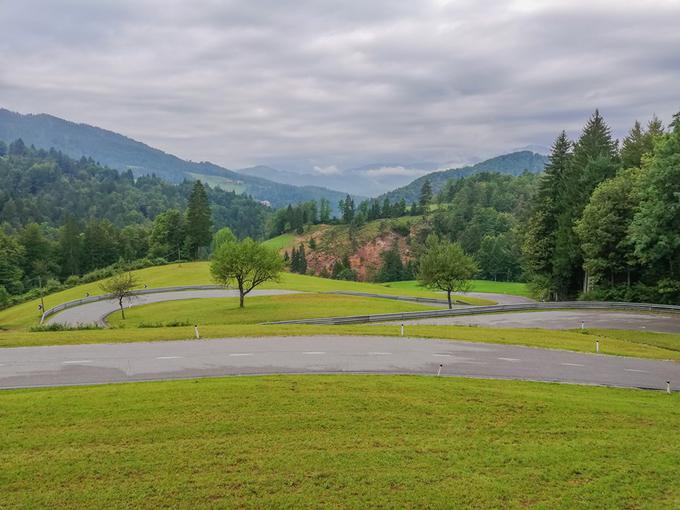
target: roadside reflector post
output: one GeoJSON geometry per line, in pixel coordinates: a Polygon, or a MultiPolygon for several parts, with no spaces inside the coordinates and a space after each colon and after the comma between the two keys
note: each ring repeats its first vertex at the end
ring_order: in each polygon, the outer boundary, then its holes
{"type": "Polygon", "coordinates": [[[581,321],[581,330],[584,330],[585,328],[585,322],[583,321],[581,321]]]}
{"type": "Polygon", "coordinates": [[[198,328],[197,324],[194,325],[195,337],[196,339],[200,339],[199,331],[198,328]]]}
{"type": "Polygon", "coordinates": [[[439,364],[438,370],[437,372],[437,376],[440,376],[443,365],[444,364],[439,364]]]}
{"type": "Polygon", "coordinates": [[[404,336],[404,325],[405,324],[401,323],[401,336],[404,336]]]}
{"type": "Polygon", "coordinates": [[[666,392],[669,394],[671,394],[671,390],[670,381],[666,381],[666,392]]]}
{"type": "Polygon", "coordinates": [[[599,353],[599,340],[596,340],[596,352],[599,353]]]}

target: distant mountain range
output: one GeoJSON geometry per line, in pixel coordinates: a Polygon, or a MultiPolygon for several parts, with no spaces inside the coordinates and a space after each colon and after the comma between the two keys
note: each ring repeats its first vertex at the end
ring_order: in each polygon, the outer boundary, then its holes
{"type": "Polygon", "coordinates": [[[442,189],[446,182],[452,179],[457,179],[481,172],[495,172],[514,175],[519,175],[524,172],[538,173],[543,170],[548,160],[547,156],[526,150],[495,157],[470,166],[429,173],[416,179],[407,185],[386,193],[379,197],[380,201],[386,198],[393,202],[403,199],[410,203],[418,200],[421,188],[425,180],[429,180],[435,193],[442,189]]]}
{"type": "MultiPolygon", "coordinates": [[[[121,171],[131,169],[135,175],[154,174],[170,182],[177,183],[187,179],[200,179],[213,186],[218,186],[228,191],[233,190],[239,193],[246,193],[261,201],[266,201],[276,208],[309,200],[328,199],[334,207],[347,193],[335,191],[323,186],[310,185],[309,180],[301,181],[299,186],[272,180],[252,174],[235,172],[211,163],[187,161],[117,133],[85,124],[79,124],[46,114],[24,115],[0,108],[0,139],[9,142],[21,138],[26,144],[45,149],[54,148],[73,158],[89,157],[102,164],[121,171]]],[[[362,199],[364,195],[357,195],[355,199],[362,199]]]]}
{"type": "Polygon", "coordinates": [[[407,163],[390,162],[368,164],[357,167],[339,169],[333,168],[297,172],[282,170],[263,165],[235,170],[239,173],[262,178],[277,182],[299,186],[304,185],[322,186],[357,195],[375,196],[400,186],[406,185],[417,176],[442,168],[447,167],[439,163],[429,162],[407,163]]]}

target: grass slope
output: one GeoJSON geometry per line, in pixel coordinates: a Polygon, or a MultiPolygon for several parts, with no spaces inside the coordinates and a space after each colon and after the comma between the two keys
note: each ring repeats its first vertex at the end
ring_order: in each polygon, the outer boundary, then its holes
{"type": "Polygon", "coordinates": [[[435,307],[414,303],[383,299],[372,299],[347,296],[310,294],[306,293],[276,296],[263,296],[247,297],[245,309],[239,309],[239,298],[218,298],[163,302],[134,307],[126,311],[126,320],[121,319],[120,313],[113,313],[106,319],[111,326],[137,327],[141,324],[165,324],[177,321],[193,324],[210,325],[220,324],[239,325],[257,324],[270,321],[280,321],[301,318],[391,313],[436,309],[435,307]]]}
{"type": "Polygon", "coordinates": [[[178,509],[211,508],[414,508],[668,509],[680,507],[680,394],[535,383],[404,376],[282,376],[212,379],[102,386],[3,391],[0,395],[0,427],[3,431],[0,456],[1,507],[14,509],[119,508],[152,509],[170,506],[178,509]]]}
{"type": "MultiPolygon", "coordinates": [[[[530,291],[525,283],[515,282],[504,282],[481,280],[472,280],[471,285],[470,292],[498,293],[528,297],[532,297],[530,291]]],[[[393,289],[406,290],[425,290],[415,279],[410,281],[393,282],[382,285],[393,289]]]]}
{"type": "MultiPolygon", "coordinates": [[[[289,273],[283,273],[280,282],[270,282],[260,287],[315,292],[345,290],[362,292],[431,297],[441,297],[441,295],[424,289],[390,289],[378,284],[333,280],[289,273]]],[[[173,264],[142,269],[134,272],[141,285],[145,284],[150,288],[154,288],[187,285],[213,284],[209,271],[209,262],[196,262],[192,263],[173,264]]],[[[28,302],[0,311],[0,327],[8,330],[25,328],[38,322],[40,317],[38,309],[39,300],[33,300],[28,302]]],[[[45,305],[47,309],[63,302],[83,298],[88,294],[93,295],[101,295],[100,282],[93,282],[52,294],[45,297],[45,305]]],[[[466,298],[466,301],[472,304],[482,304],[486,301],[466,298]]]]}

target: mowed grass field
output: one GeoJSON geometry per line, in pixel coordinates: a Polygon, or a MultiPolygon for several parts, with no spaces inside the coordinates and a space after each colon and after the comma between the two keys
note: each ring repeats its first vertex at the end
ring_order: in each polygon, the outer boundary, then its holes
{"type": "Polygon", "coordinates": [[[239,298],[213,298],[163,302],[134,307],[126,311],[126,319],[122,320],[120,312],[115,312],[106,319],[111,326],[135,327],[151,324],[163,325],[174,322],[186,322],[190,324],[213,325],[217,324],[240,325],[258,324],[264,322],[289,320],[293,319],[390,313],[438,309],[442,308],[410,302],[392,300],[336,295],[304,293],[275,296],[258,296],[246,297],[245,308],[239,308],[239,298]]]}
{"type": "MultiPolygon", "coordinates": [[[[530,291],[525,283],[515,282],[507,282],[480,280],[472,280],[471,285],[470,292],[476,292],[493,293],[514,295],[526,297],[532,297],[530,291]]],[[[393,282],[382,284],[388,288],[408,291],[419,290],[426,290],[415,280],[409,280],[411,281],[393,282]]]]}
{"type": "MultiPolygon", "coordinates": [[[[349,291],[441,298],[441,294],[425,289],[391,289],[378,284],[327,279],[290,273],[282,273],[280,282],[268,282],[259,288],[270,288],[312,292],[349,291]]],[[[145,283],[150,288],[156,288],[189,285],[214,284],[210,274],[208,262],[196,262],[192,263],[173,264],[142,269],[133,272],[142,287],[145,283]]],[[[0,311],[0,329],[12,330],[25,329],[38,323],[40,316],[38,306],[41,300],[37,299],[0,311]]],[[[101,282],[93,282],[52,294],[45,297],[45,305],[48,309],[64,302],[83,298],[87,295],[102,295],[101,282]]],[[[471,304],[488,304],[489,300],[480,300],[466,297],[465,301],[471,304]]]]}
{"type": "Polygon", "coordinates": [[[10,509],[211,508],[306,508],[633,509],[667,509],[680,508],[680,394],[539,383],[408,376],[271,376],[7,391],[0,392],[0,461],[1,507],[10,509]]]}

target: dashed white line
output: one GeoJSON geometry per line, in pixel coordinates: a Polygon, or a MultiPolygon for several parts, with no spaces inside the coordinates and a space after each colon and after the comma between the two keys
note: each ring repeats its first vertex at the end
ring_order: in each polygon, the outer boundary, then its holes
{"type": "Polygon", "coordinates": [[[61,363],[63,364],[75,364],[90,363],[93,361],[91,360],[74,360],[70,361],[65,361],[61,363]]]}
{"type": "Polygon", "coordinates": [[[181,356],[159,356],[161,357],[157,357],[154,359],[160,360],[177,359],[179,359],[183,357],[181,356]]]}
{"type": "Polygon", "coordinates": [[[566,366],[580,367],[584,367],[586,366],[582,364],[572,363],[561,363],[561,365],[566,366]]]}
{"type": "Polygon", "coordinates": [[[252,353],[232,353],[228,355],[231,357],[247,356],[251,356],[254,354],[252,353]]]}
{"type": "Polygon", "coordinates": [[[367,353],[370,355],[374,355],[378,356],[379,355],[390,355],[393,353],[387,352],[371,352],[367,353]]]}
{"type": "Polygon", "coordinates": [[[302,353],[302,354],[309,355],[321,355],[326,354],[325,352],[321,351],[307,351],[302,353]]]}
{"type": "Polygon", "coordinates": [[[631,372],[646,373],[646,371],[645,370],[635,369],[631,369],[627,368],[623,370],[626,371],[631,372]]]}
{"type": "Polygon", "coordinates": [[[514,358],[498,357],[497,359],[499,360],[511,362],[518,362],[522,360],[520,359],[514,358]]]}
{"type": "Polygon", "coordinates": [[[451,357],[451,355],[447,354],[431,354],[435,357],[451,357]]]}

